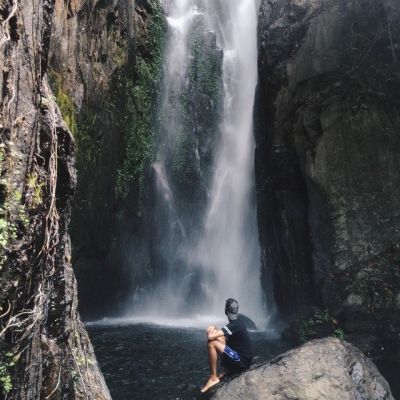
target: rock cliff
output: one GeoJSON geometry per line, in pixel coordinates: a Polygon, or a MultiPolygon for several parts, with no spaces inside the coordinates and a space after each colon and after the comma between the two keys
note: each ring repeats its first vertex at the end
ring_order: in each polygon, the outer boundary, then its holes
{"type": "Polygon", "coordinates": [[[78,180],[72,214],[71,233],[73,248],[74,267],[80,286],[81,313],[94,318],[118,307],[124,296],[128,296],[132,283],[126,269],[133,271],[132,260],[127,262],[126,253],[135,243],[139,243],[148,221],[141,217],[148,198],[149,185],[146,180],[154,157],[154,142],[156,118],[155,107],[159,95],[157,90],[161,75],[161,58],[164,44],[165,28],[165,17],[158,1],[101,0],[97,1],[56,1],[50,46],[50,63],[49,76],[57,102],[76,139],[78,180]]]}
{"type": "MultiPolygon", "coordinates": [[[[371,354],[398,354],[400,321],[399,208],[400,204],[398,156],[400,148],[400,121],[399,26],[400,10],[398,1],[273,1],[262,1],[259,20],[259,69],[260,77],[255,115],[256,123],[256,161],[260,238],[263,251],[263,279],[273,278],[275,299],[282,312],[300,312],[304,320],[319,312],[308,307],[315,306],[329,313],[332,326],[344,331],[345,337],[371,354]]],[[[307,330],[300,321],[294,330],[297,336],[307,330]]],[[[309,327],[309,338],[315,333],[315,328],[309,327]]]]}
{"type": "MultiPolygon", "coordinates": [[[[109,393],[97,364],[90,341],[77,312],[77,287],[71,264],[71,244],[68,231],[71,212],[71,204],[76,185],[75,160],[75,142],[70,129],[64,121],[51,91],[47,74],[52,23],[56,4],[51,1],[9,0],[0,4],[1,27],[0,54],[2,69],[0,84],[2,88],[0,154],[1,171],[0,248],[1,265],[0,272],[0,366],[1,390],[9,399],[82,398],[110,399],[109,393]]],[[[69,2],[72,10],[75,2],[69,2]]]]}
{"type": "Polygon", "coordinates": [[[213,387],[203,395],[199,396],[199,399],[286,399],[311,400],[315,399],[346,400],[362,399],[377,400],[393,400],[389,386],[374,364],[357,349],[349,343],[332,338],[327,339],[315,340],[281,355],[269,362],[254,366],[247,371],[233,378],[225,377],[226,381],[213,387]]]}

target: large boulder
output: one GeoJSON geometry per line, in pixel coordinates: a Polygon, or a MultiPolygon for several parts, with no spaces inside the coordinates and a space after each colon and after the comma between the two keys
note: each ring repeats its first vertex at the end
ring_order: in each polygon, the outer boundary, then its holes
{"type": "Polygon", "coordinates": [[[366,399],[370,400],[387,399],[394,399],[392,395],[388,384],[371,360],[365,357],[361,351],[344,341],[332,337],[309,342],[285,353],[268,362],[253,367],[249,370],[224,382],[213,387],[199,398],[204,399],[227,399],[231,400],[240,399],[290,399],[305,400],[336,399],[343,400],[366,399]]]}

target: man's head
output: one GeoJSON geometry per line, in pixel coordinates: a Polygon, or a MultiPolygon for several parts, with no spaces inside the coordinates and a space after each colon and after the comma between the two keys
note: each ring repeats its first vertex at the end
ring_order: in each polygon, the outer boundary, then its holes
{"type": "Polygon", "coordinates": [[[225,309],[225,313],[230,320],[234,320],[238,319],[238,311],[239,307],[238,303],[235,299],[231,298],[230,297],[227,301],[226,299],[225,309]]]}

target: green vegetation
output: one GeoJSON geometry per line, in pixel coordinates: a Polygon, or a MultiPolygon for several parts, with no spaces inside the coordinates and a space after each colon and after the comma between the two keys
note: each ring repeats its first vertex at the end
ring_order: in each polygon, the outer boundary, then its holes
{"type": "Polygon", "coordinates": [[[29,175],[28,173],[26,185],[27,187],[32,193],[31,207],[34,209],[35,208],[39,205],[43,203],[43,185],[46,183],[44,182],[39,183],[37,179],[37,175],[33,173],[30,173],[29,175]]]}
{"type": "Polygon", "coordinates": [[[154,131],[151,124],[152,118],[152,89],[155,82],[149,66],[143,59],[138,58],[135,70],[135,83],[130,80],[126,82],[124,96],[125,104],[122,122],[124,147],[124,151],[123,158],[117,173],[116,193],[120,198],[125,199],[129,191],[132,182],[135,178],[139,180],[142,196],[143,194],[143,185],[144,177],[143,173],[145,166],[153,160],[153,149],[154,131]]]}
{"type": "Polygon", "coordinates": [[[14,366],[16,361],[18,357],[14,357],[14,355],[10,352],[5,353],[0,353],[0,387],[3,395],[5,396],[12,388],[10,369],[14,366]]]}
{"type": "Polygon", "coordinates": [[[182,130],[184,131],[178,133],[176,140],[175,149],[175,155],[173,159],[172,170],[177,173],[180,185],[184,186],[186,184],[195,184],[195,182],[191,182],[192,175],[192,171],[190,165],[190,154],[196,145],[194,139],[194,135],[186,130],[182,130]]]}
{"type": "Polygon", "coordinates": [[[299,329],[299,338],[301,342],[305,342],[315,337],[317,333],[317,329],[318,325],[323,325],[331,321],[329,314],[327,309],[323,311],[318,311],[309,317],[301,321],[299,329]]]}
{"type": "Polygon", "coordinates": [[[75,113],[75,107],[72,99],[63,89],[62,84],[62,80],[61,75],[50,69],[48,74],[49,82],[54,97],[56,102],[59,107],[63,119],[74,136],[77,132],[77,129],[75,113]]]}
{"type": "Polygon", "coordinates": [[[317,311],[307,317],[299,319],[295,325],[295,331],[297,332],[298,340],[302,343],[306,342],[313,339],[329,336],[333,336],[340,339],[344,339],[344,333],[343,329],[338,326],[338,322],[330,316],[328,310],[323,310],[317,311]]]}
{"type": "Polygon", "coordinates": [[[116,46],[115,51],[115,53],[113,57],[113,61],[117,64],[117,68],[121,68],[127,62],[128,56],[128,55],[125,48],[124,47],[116,46]]]}
{"type": "MultiPolygon", "coordinates": [[[[222,51],[217,48],[215,32],[206,31],[203,16],[197,15],[193,20],[187,39],[191,57],[189,58],[188,71],[189,81],[183,84],[180,78],[169,77],[168,88],[168,100],[164,106],[161,118],[164,129],[159,136],[165,136],[165,129],[174,132],[163,141],[169,141],[163,146],[168,148],[167,161],[173,172],[173,182],[179,187],[182,194],[186,191],[191,200],[197,202],[193,195],[193,188],[198,187],[199,171],[195,159],[199,159],[202,178],[209,182],[211,181],[211,148],[204,152],[199,157],[195,155],[199,149],[211,142],[215,151],[219,128],[219,124],[222,107],[222,51]]],[[[202,200],[198,199],[198,205],[202,206],[202,200]]]]}
{"type": "Polygon", "coordinates": [[[344,339],[344,333],[342,329],[341,328],[337,328],[339,329],[336,329],[333,335],[334,336],[342,340],[344,339]]]}
{"type": "Polygon", "coordinates": [[[0,209],[0,265],[2,265],[4,260],[5,254],[11,240],[16,240],[18,231],[25,228],[29,222],[25,211],[25,207],[22,203],[22,193],[16,189],[16,184],[11,183],[10,176],[10,170],[14,175],[20,172],[13,169],[13,159],[22,157],[14,149],[14,144],[10,141],[0,144],[0,196],[1,200],[0,209]]]}
{"type": "MultiPolygon", "coordinates": [[[[101,200],[104,209],[104,200],[98,193],[100,185],[95,185],[94,180],[102,180],[102,187],[114,186],[114,194],[119,204],[123,204],[131,192],[130,208],[139,216],[146,193],[144,182],[146,169],[150,163],[154,161],[154,124],[159,95],[158,89],[162,74],[162,59],[165,42],[165,16],[157,0],[150,5],[146,4],[147,17],[144,22],[145,26],[138,31],[134,42],[129,41],[124,26],[120,26],[117,20],[109,24],[107,33],[114,44],[112,60],[116,65],[114,73],[107,77],[100,62],[93,66],[99,79],[82,76],[87,93],[92,101],[85,101],[77,123],[78,127],[76,136],[77,148],[77,168],[82,180],[88,181],[86,188],[79,188],[84,201],[90,201],[93,208],[98,207],[94,203],[101,200]],[[112,163],[108,162],[110,157],[113,157],[112,163]]],[[[139,0],[137,6],[144,7],[139,0]]],[[[126,209],[119,207],[119,213],[126,209]]]]}
{"type": "Polygon", "coordinates": [[[117,173],[116,195],[122,199],[126,198],[133,182],[139,182],[139,198],[137,212],[140,214],[145,196],[144,183],[144,172],[147,165],[154,161],[154,129],[153,124],[158,101],[158,88],[162,73],[162,59],[165,43],[165,17],[158,2],[154,2],[151,20],[148,26],[148,36],[145,45],[148,53],[144,55],[136,55],[134,66],[125,75],[121,73],[117,79],[117,85],[122,91],[123,107],[121,111],[121,123],[123,150],[117,173]]]}
{"type": "Polygon", "coordinates": [[[195,89],[216,99],[219,96],[221,88],[220,82],[222,71],[221,72],[222,60],[222,51],[220,51],[216,48],[215,35],[213,32],[205,32],[205,28],[203,18],[195,19],[190,33],[189,34],[189,44],[193,58],[189,66],[189,75],[191,79],[191,82],[195,89]]]}

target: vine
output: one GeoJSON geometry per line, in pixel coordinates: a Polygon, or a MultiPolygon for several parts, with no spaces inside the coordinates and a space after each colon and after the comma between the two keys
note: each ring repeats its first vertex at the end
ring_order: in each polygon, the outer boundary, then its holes
{"type": "Polygon", "coordinates": [[[16,13],[18,8],[18,4],[17,0],[13,0],[12,9],[7,18],[3,21],[2,26],[4,33],[4,35],[0,42],[0,49],[6,43],[10,40],[9,21],[13,18],[16,13]]]}

